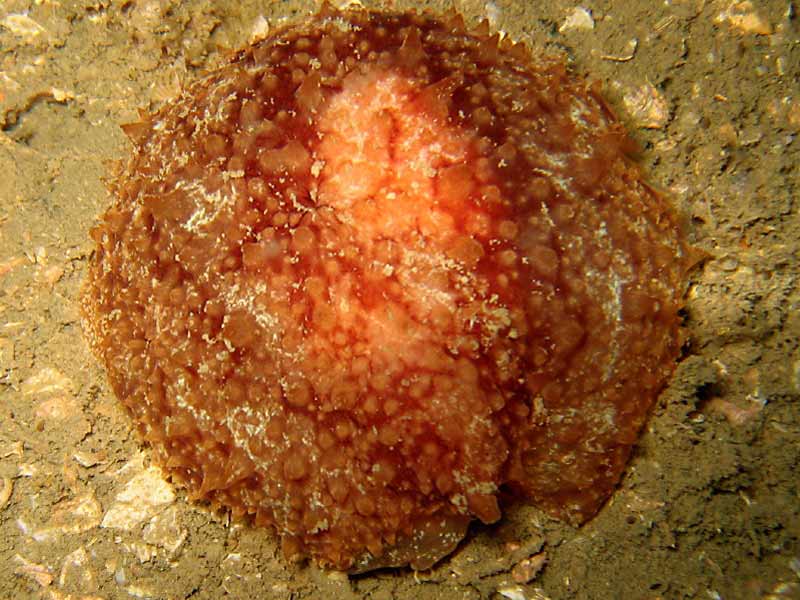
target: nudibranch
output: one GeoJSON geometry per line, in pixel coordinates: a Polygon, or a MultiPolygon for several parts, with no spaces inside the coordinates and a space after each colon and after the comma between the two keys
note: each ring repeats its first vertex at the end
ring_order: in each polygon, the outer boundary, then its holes
{"type": "Polygon", "coordinates": [[[325,8],[311,18],[279,29],[234,55],[222,66],[188,85],[176,100],[125,129],[135,146],[130,159],[110,184],[113,202],[91,233],[96,245],[81,300],[87,338],[157,464],[194,498],[276,530],[288,559],[310,557],[324,566],[356,572],[395,564],[425,569],[453,550],[474,518],[489,524],[501,519],[501,492],[576,524],[592,516],[615,489],[650,408],[673,369],[681,344],[679,315],[690,251],[674,212],[630,157],[634,146],[597,89],[557,59],[544,57],[491,31],[487,23],[470,30],[459,16],[325,8]]]}

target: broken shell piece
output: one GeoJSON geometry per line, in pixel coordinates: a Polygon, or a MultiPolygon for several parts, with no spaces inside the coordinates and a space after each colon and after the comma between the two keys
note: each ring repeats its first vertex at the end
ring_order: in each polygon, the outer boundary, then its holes
{"type": "Polygon", "coordinates": [[[518,583],[525,584],[530,582],[537,577],[547,563],[547,556],[543,551],[521,561],[514,566],[511,572],[513,580],[518,583]]]}
{"type": "Polygon", "coordinates": [[[623,104],[637,127],[648,129],[661,129],[667,124],[670,118],[670,112],[667,102],[663,96],[652,84],[648,82],[637,88],[626,93],[623,98],[623,104]]]}
{"type": "Polygon", "coordinates": [[[559,28],[559,32],[564,33],[562,32],[573,30],[581,30],[585,31],[594,29],[595,23],[590,10],[576,5],[572,10],[559,28]]]}
{"type": "Polygon", "coordinates": [[[743,33],[759,35],[769,35],[773,33],[772,25],[758,14],[751,1],[744,1],[742,2],[732,2],[727,9],[720,12],[714,20],[718,24],[726,22],[732,27],[743,33]]]}

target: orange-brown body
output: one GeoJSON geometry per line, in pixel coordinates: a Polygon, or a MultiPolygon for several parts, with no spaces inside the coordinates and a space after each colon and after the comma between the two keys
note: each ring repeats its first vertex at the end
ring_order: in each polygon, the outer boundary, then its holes
{"type": "Polygon", "coordinates": [[[126,128],[137,145],[128,166],[111,187],[116,199],[92,234],[98,245],[82,299],[88,336],[118,395],[161,466],[194,496],[276,528],[288,557],[309,555],[325,565],[354,571],[401,563],[424,569],[453,549],[473,518],[492,523],[502,516],[498,496],[501,486],[561,517],[577,523],[593,515],[615,487],[650,407],[671,371],[679,349],[678,310],[689,259],[675,218],[664,200],[643,182],[639,168],[628,159],[629,139],[594,89],[553,59],[534,60],[528,51],[481,30],[467,33],[459,19],[327,9],[308,22],[280,30],[238,54],[225,66],[189,86],[176,101],[141,123],[126,128]]]}

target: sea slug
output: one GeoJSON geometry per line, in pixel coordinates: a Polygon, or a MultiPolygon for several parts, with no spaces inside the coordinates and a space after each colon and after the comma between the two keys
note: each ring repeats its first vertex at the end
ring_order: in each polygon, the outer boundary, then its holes
{"type": "Polygon", "coordinates": [[[469,31],[459,16],[325,8],[306,21],[279,29],[184,89],[176,101],[125,129],[135,145],[131,158],[111,184],[113,202],[91,234],[96,243],[81,301],[87,337],[155,461],[192,496],[278,531],[287,558],[311,557],[323,565],[355,572],[393,564],[425,569],[453,550],[473,518],[489,524],[501,518],[501,491],[577,524],[593,515],[616,486],[649,409],[672,370],[681,345],[678,315],[690,253],[676,218],[665,199],[650,187],[630,155],[634,146],[596,88],[564,67],[490,31],[487,23],[469,31]]]}

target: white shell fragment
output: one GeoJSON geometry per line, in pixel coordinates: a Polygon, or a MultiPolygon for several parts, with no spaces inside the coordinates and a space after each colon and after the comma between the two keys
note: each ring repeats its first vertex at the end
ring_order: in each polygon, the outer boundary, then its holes
{"type": "Polygon", "coordinates": [[[639,128],[652,129],[661,129],[667,124],[670,118],[670,111],[665,97],[651,83],[647,82],[639,87],[626,92],[623,97],[623,103],[634,124],[639,128]]]}
{"type": "Polygon", "coordinates": [[[15,35],[25,40],[29,41],[36,37],[46,30],[35,21],[23,13],[13,13],[8,15],[0,21],[0,26],[8,30],[15,35]]]}
{"type": "Polygon", "coordinates": [[[585,31],[594,29],[595,23],[590,10],[576,5],[567,16],[562,24],[559,28],[559,32],[563,32],[571,30],[581,30],[585,31]]]}
{"type": "Polygon", "coordinates": [[[131,530],[145,520],[155,515],[163,504],[171,504],[175,499],[175,495],[171,487],[163,478],[159,469],[152,466],[132,478],[117,496],[114,503],[106,513],[100,527],[131,530]]]}
{"type": "Polygon", "coordinates": [[[769,35],[773,33],[772,25],[769,22],[756,12],[752,2],[748,1],[741,2],[731,2],[727,8],[723,10],[715,17],[714,21],[719,24],[727,22],[730,26],[746,34],[765,35],[769,35]]]}

